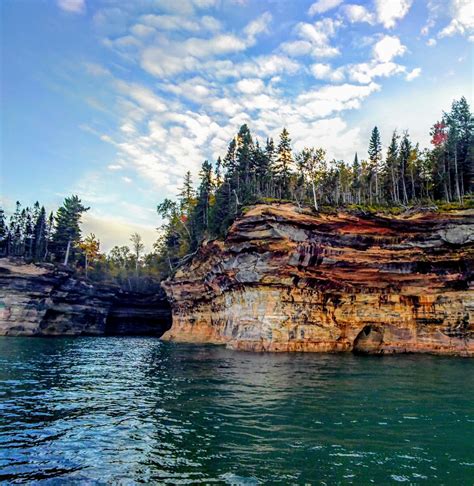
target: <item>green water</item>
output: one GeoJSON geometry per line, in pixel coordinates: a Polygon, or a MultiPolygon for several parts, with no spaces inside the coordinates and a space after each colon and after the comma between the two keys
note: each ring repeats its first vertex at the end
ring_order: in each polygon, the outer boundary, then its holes
{"type": "Polygon", "coordinates": [[[109,338],[66,339],[0,338],[0,480],[7,483],[40,481],[49,484],[267,484],[423,484],[472,485],[474,481],[474,360],[425,356],[362,357],[350,355],[296,354],[255,354],[235,352],[219,347],[170,344],[151,338],[109,338]]]}

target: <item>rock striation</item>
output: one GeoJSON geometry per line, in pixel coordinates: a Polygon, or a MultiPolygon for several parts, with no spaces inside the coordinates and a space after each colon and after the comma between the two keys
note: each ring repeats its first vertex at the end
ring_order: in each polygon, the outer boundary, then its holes
{"type": "Polygon", "coordinates": [[[289,204],[254,206],[233,224],[225,241],[211,241],[204,244],[190,262],[178,270],[174,277],[162,283],[173,307],[173,327],[162,337],[175,341],[224,344],[235,349],[254,351],[351,351],[366,353],[424,352],[474,356],[474,210],[469,210],[439,214],[433,212],[394,217],[341,213],[332,215],[316,214],[289,204]]]}
{"type": "Polygon", "coordinates": [[[36,265],[20,263],[6,259],[0,259],[0,335],[31,336],[96,335],[152,335],[161,336],[171,325],[171,311],[166,297],[163,293],[150,296],[122,291],[116,287],[109,285],[92,285],[76,278],[65,269],[61,270],[51,265],[36,265]]]}

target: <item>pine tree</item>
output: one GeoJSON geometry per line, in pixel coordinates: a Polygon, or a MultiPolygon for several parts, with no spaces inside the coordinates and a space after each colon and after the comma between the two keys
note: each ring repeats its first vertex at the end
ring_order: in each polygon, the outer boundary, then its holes
{"type": "Polygon", "coordinates": [[[213,179],[212,170],[212,165],[206,160],[202,165],[200,173],[200,185],[198,191],[197,203],[194,212],[192,220],[192,228],[193,240],[192,247],[195,248],[199,245],[203,238],[209,227],[210,199],[213,186],[212,177],[213,179]]]}
{"type": "Polygon", "coordinates": [[[28,258],[32,258],[33,243],[33,239],[34,225],[30,208],[26,207],[24,214],[24,255],[28,258]]]}
{"type": "Polygon", "coordinates": [[[264,192],[266,187],[267,187],[270,180],[270,173],[269,160],[266,153],[261,149],[260,145],[257,140],[255,144],[252,158],[255,168],[255,191],[260,197],[264,192]]]}
{"type": "Polygon", "coordinates": [[[372,131],[369,143],[368,151],[370,164],[371,175],[370,180],[370,198],[372,195],[372,190],[371,186],[372,180],[373,178],[375,182],[375,196],[378,203],[379,199],[379,178],[380,162],[382,158],[382,147],[380,138],[380,134],[376,125],[372,131]]]}
{"type": "Polygon", "coordinates": [[[291,140],[288,132],[285,127],[280,134],[280,140],[277,151],[277,155],[275,163],[275,175],[278,186],[279,197],[285,199],[290,197],[290,181],[293,159],[291,148],[291,140]]]}
{"type": "Polygon", "coordinates": [[[217,237],[223,237],[226,233],[227,228],[230,226],[236,214],[231,206],[232,197],[230,180],[226,177],[223,182],[216,192],[214,203],[210,209],[209,216],[209,230],[211,235],[217,237]]]}
{"type": "Polygon", "coordinates": [[[276,153],[273,138],[267,138],[266,142],[265,151],[265,155],[268,162],[268,178],[267,195],[271,197],[275,197],[275,189],[274,185],[275,181],[275,165],[276,153]]]}
{"type": "Polygon", "coordinates": [[[400,201],[399,192],[399,175],[398,164],[399,166],[398,142],[399,136],[395,130],[392,135],[391,141],[389,146],[387,150],[386,163],[386,172],[390,179],[390,191],[392,202],[398,205],[400,201]]]}
{"type": "Polygon", "coordinates": [[[254,165],[253,156],[254,146],[252,137],[247,125],[245,124],[240,127],[237,137],[237,149],[236,153],[238,177],[237,180],[237,188],[238,198],[241,204],[248,204],[251,200],[253,191],[254,173],[254,165]]]}
{"type": "Polygon", "coordinates": [[[449,155],[449,169],[452,174],[451,178],[453,182],[454,191],[458,200],[461,201],[465,191],[470,191],[474,190],[474,175],[473,146],[474,142],[473,137],[474,121],[468,104],[464,96],[458,101],[454,99],[450,113],[444,113],[443,121],[447,128],[448,137],[446,142],[449,155]]]}
{"type": "Polygon", "coordinates": [[[47,245],[47,228],[46,213],[43,205],[39,211],[34,227],[33,236],[33,241],[32,256],[35,261],[41,261],[45,258],[47,245]]]}
{"type": "Polygon", "coordinates": [[[9,233],[4,210],[0,206],[0,256],[3,256],[8,255],[8,237],[9,233]]]}
{"type": "Polygon", "coordinates": [[[56,214],[56,229],[53,238],[54,252],[58,261],[63,261],[66,266],[70,258],[74,260],[77,254],[76,245],[81,241],[81,235],[80,222],[83,213],[90,209],[84,206],[78,196],[74,195],[65,199],[63,204],[58,210],[56,214]]]}
{"type": "Polygon", "coordinates": [[[215,185],[217,188],[220,187],[223,181],[222,176],[222,160],[220,156],[217,159],[215,166],[215,185]]]}
{"type": "Polygon", "coordinates": [[[407,205],[409,201],[406,185],[406,177],[408,165],[412,147],[409,138],[408,132],[405,130],[400,144],[399,153],[400,180],[402,188],[403,204],[407,205]]]}
{"type": "Polygon", "coordinates": [[[180,209],[185,215],[188,219],[191,213],[194,204],[195,198],[195,192],[193,188],[191,172],[187,171],[184,178],[183,182],[183,186],[180,190],[178,195],[178,199],[180,204],[180,209]]]}

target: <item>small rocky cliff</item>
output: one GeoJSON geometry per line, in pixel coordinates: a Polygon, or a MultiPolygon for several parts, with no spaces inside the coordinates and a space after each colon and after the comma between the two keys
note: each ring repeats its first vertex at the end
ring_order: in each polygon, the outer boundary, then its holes
{"type": "Polygon", "coordinates": [[[225,241],[212,241],[203,245],[193,259],[163,284],[172,305],[173,325],[163,338],[176,341],[226,344],[231,348],[256,351],[353,351],[366,353],[425,352],[474,356],[474,210],[467,210],[443,214],[429,213],[391,217],[347,214],[323,215],[301,210],[290,204],[254,206],[232,226],[225,241]]]}
{"type": "Polygon", "coordinates": [[[122,291],[116,287],[108,285],[92,285],[73,277],[72,273],[47,265],[40,266],[29,264],[24,264],[6,259],[0,259],[0,335],[31,336],[76,335],[150,335],[161,336],[171,325],[171,310],[164,292],[150,296],[122,291]]]}

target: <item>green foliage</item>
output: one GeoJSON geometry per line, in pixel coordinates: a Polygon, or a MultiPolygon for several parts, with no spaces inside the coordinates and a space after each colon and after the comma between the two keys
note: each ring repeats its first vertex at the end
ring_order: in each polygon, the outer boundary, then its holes
{"type": "Polygon", "coordinates": [[[83,213],[90,209],[84,206],[77,195],[65,198],[63,205],[57,211],[55,219],[56,226],[53,238],[53,250],[57,261],[63,261],[67,255],[71,261],[75,261],[78,255],[77,246],[81,239],[81,234],[80,223],[83,213]],[[69,247],[69,256],[67,254],[69,247]]]}
{"type": "MultiPolygon", "coordinates": [[[[267,138],[264,150],[252,136],[247,125],[243,125],[230,142],[224,159],[218,159],[213,176],[212,166],[206,161],[202,167],[197,195],[192,200],[193,211],[185,210],[190,204],[176,206],[170,201],[165,201],[158,209],[166,222],[163,228],[163,235],[156,248],[159,260],[167,261],[170,273],[196,251],[202,241],[211,238],[223,238],[236,217],[246,212],[254,203],[294,202],[301,208],[310,205],[315,209],[333,213],[342,207],[357,211],[396,215],[405,211],[410,207],[433,206],[441,191],[445,192],[444,203],[437,207],[468,207],[467,190],[471,183],[473,129],[472,118],[466,99],[454,102],[450,113],[444,115],[445,123],[437,125],[434,149],[421,151],[406,131],[400,136],[394,131],[384,159],[379,128],[375,127],[371,132],[366,160],[360,160],[356,153],[352,164],[339,160],[328,161],[323,148],[306,148],[294,154],[291,147],[291,138],[287,129],[283,128],[276,150],[272,138],[267,138]],[[456,187],[456,179],[461,200],[457,206],[451,203],[456,187]]],[[[179,194],[179,201],[187,200],[185,194],[195,193],[189,189],[190,174],[186,174],[183,191],[179,194]]]]}

